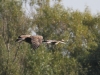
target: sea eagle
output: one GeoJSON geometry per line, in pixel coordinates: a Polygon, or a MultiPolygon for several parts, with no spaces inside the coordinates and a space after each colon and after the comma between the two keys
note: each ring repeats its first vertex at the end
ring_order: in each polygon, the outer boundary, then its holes
{"type": "Polygon", "coordinates": [[[64,40],[60,41],[54,40],[43,40],[43,36],[37,35],[31,36],[33,35],[21,35],[17,38],[16,42],[20,42],[24,41],[30,44],[31,44],[31,45],[34,50],[38,48],[42,43],[43,42],[45,42],[47,44],[58,45],[56,44],[61,43],[65,44],[64,40]]]}

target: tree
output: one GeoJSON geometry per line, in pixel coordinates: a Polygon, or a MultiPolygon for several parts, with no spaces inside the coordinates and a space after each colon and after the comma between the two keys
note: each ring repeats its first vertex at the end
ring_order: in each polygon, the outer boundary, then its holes
{"type": "Polygon", "coordinates": [[[86,8],[84,12],[76,11],[70,8],[66,9],[60,4],[60,0],[56,0],[54,5],[53,6],[49,6],[50,0],[41,0],[44,2],[40,3],[36,1],[42,1],[38,0],[30,0],[30,7],[32,7],[32,5],[36,3],[39,7],[40,8],[35,8],[37,13],[30,16],[33,18],[28,17],[23,10],[22,7],[23,2],[28,0],[14,1],[16,0],[8,0],[2,1],[4,0],[0,1],[0,43],[1,41],[0,48],[0,75],[49,75],[90,75],[88,74],[95,75],[99,75],[99,60],[99,41],[100,43],[99,36],[99,31],[100,17],[99,15],[93,16],[90,11],[86,8]],[[44,35],[43,36],[45,40],[49,39],[53,39],[60,40],[64,39],[66,44],[59,44],[55,46],[50,46],[50,48],[47,48],[43,43],[36,51],[32,50],[28,44],[23,42],[22,44],[15,43],[15,39],[21,34],[26,34],[30,32],[28,31],[30,28],[35,32],[40,35],[44,35]],[[90,59],[93,58],[92,60],[90,59]]]}
{"type": "Polygon", "coordinates": [[[19,61],[15,63],[14,61],[13,63],[13,59],[15,58],[14,54],[15,56],[15,51],[17,50],[17,46],[19,45],[15,44],[15,40],[18,35],[23,34],[29,32],[27,31],[29,27],[28,18],[27,19],[21,9],[21,4],[22,4],[21,2],[17,2],[13,0],[12,1],[8,0],[1,0],[0,3],[0,43],[1,41],[0,48],[1,55],[0,60],[1,60],[0,63],[0,75],[11,75],[15,73],[15,75],[20,75],[18,74],[19,72],[20,71],[16,71],[16,67],[18,70],[21,68],[17,66],[21,65],[19,63],[19,61]],[[16,66],[13,66],[14,65],[16,66]]]}

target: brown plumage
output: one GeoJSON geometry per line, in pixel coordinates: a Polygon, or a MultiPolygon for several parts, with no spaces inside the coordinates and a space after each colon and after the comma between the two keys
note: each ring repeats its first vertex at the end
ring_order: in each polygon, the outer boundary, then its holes
{"type": "Polygon", "coordinates": [[[17,42],[25,41],[26,42],[30,44],[31,44],[31,45],[33,49],[37,49],[41,44],[43,40],[43,37],[39,35],[32,36],[30,35],[21,35],[21,37],[20,35],[16,41],[17,42]]]}
{"type": "Polygon", "coordinates": [[[16,42],[20,42],[24,41],[30,44],[31,44],[31,45],[34,50],[38,48],[42,43],[43,42],[47,43],[45,44],[57,45],[58,43],[62,43],[65,44],[64,40],[60,41],[54,40],[43,40],[43,37],[39,35],[32,36],[30,35],[22,35],[18,37],[16,41],[16,42]]]}

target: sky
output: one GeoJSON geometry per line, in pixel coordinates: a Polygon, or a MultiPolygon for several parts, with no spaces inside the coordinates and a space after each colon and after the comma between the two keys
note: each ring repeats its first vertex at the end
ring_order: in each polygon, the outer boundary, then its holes
{"type": "MultiPolygon", "coordinates": [[[[85,10],[86,6],[88,6],[92,14],[94,15],[98,13],[100,13],[100,0],[62,0],[61,4],[66,8],[68,8],[68,7],[73,9],[74,10],[78,10],[82,12],[85,10]]],[[[30,12],[30,10],[32,10],[27,3],[25,8],[24,4],[23,7],[26,11],[26,14],[29,14],[30,12]]],[[[53,4],[53,2],[50,3],[53,4]]],[[[36,33],[32,32],[33,33],[35,34],[36,33]]]]}
{"type": "MultiPolygon", "coordinates": [[[[100,13],[100,0],[62,0],[61,4],[66,8],[68,8],[68,7],[73,9],[74,10],[78,10],[82,12],[83,12],[86,7],[87,6],[88,6],[92,14],[95,14],[100,13]]],[[[27,11],[28,14],[30,11],[30,9],[28,5],[26,6],[28,7],[25,7],[27,11]]],[[[53,2],[50,3],[53,4],[53,2]]]]}
{"type": "Polygon", "coordinates": [[[73,8],[74,10],[78,10],[83,12],[86,7],[87,6],[88,6],[92,14],[96,14],[100,12],[100,0],[62,0],[61,4],[63,4],[65,8],[70,7],[68,8],[73,8]]]}
{"type": "MultiPolygon", "coordinates": [[[[82,12],[85,10],[86,6],[88,6],[90,10],[93,15],[99,13],[100,13],[100,0],[62,0],[61,4],[66,8],[68,8],[68,7],[73,9],[74,10],[78,10],[82,12]]],[[[23,7],[26,11],[27,14],[31,12],[29,11],[32,10],[29,6],[30,5],[26,4],[26,8],[24,5],[23,7]]],[[[51,2],[51,6],[53,3],[54,2],[51,2]]]]}

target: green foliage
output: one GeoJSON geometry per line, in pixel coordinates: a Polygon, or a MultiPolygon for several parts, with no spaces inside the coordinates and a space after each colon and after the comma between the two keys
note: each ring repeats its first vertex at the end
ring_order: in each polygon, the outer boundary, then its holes
{"type": "Polygon", "coordinates": [[[42,50],[38,50],[35,52],[30,52],[26,55],[29,56],[23,61],[27,63],[24,63],[26,75],[31,75],[31,74],[35,75],[33,74],[40,75],[40,74],[43,75],[67,75],[65,74],[72,75],[78,75],[78,68],[81,66],[77,65],[78,62],[74,59],[72,58],[70,59],[67,57],[62,56],[61,52],[58,51],[53,54],[50,52],[48,52],[42,48],[42,50]]]}
{"type": "Polygon", "coordinates": [[[92,15],[87,12],[86,14],[86,12],[82,13],[78,11],[68,10],[64,9],[59,3],[57,4],[56,4],[52,7],[46,6],[42,8],[41,7],[39,11],[38,9],[38,13],[34,16],[33,23],[33,28],[35,32],[44,36],[44,39],[53,39],[57,38],[55,39],[59,40],[63,39],[68,41],[66,41],[68,44],[67,49],[72,52],[74,51],[73,49],[79,48],[81,50],[84,48],[88,50],[91,50],[89,49],[93,48],[97,47],[97,45],[95,41],[93,41],[97,38],[96,37],[92,32],[90,28],[92,28],[88,25],[87,26],[87,22],[89,22],[89,18],[91,23],[88,23],[94,25],[95,25],[95,22],[92,23],[92,19],[94,21],[93,17],[92,16],[92,15]],[[85,16],[89,14],[91,16],[85,16]],[[48,34],[49,32],[49,36],[48,34]]]}
{"type": "Polygon", "coordinates": [[[15,44],[15,40],[17,36],[23,34],[23,33],[27,33],[29,31],[27,31],[29,26],[26,24],[29,23],[27,18],[26,18],[21,10],[21,5],[20,1],[18,4],[16,1],[2,0],[0,3],[0,43],[1,41],[0,48],[1,55],[0,60],[1,60],[0,63],[1,61],[0,66],[0,75],[11,75],[16,74],[14,75],[19,75],[20,71],[20,66],[19,62],[15,63],[14,64],[13,60],[15,57],[15,52],[17,49],[17,44],[15,44]],[[17,71],[16,69],[17,67],[17,71]]]}
{"type": "MultiPolygon", "coordinates": [[[[54,5],[51,8],[49,4],[50,0],[43,0],[43,1],[42,5],[37,2],[40,7],[35,9],[37,13],[33,15],[33,19],[31,19],[27,17],[26,16],[22,10],[22,2],[27,0],[16,1],[14,0],[1,0],[0,3],[0,53],[0,75],[100,75],[99,68],[100,70],[100,54],[99,56],[100,51],[99,50],[100,42],[99,37],[100,39],[100,15],[98,14],[94,16],[91,13],[87,7],[84,12],[76,11],[69,9],[66,10],[60,3],[60,0],[56,0],[54,5]],[[19,44],[15,43],[15,39],[20,35],[29,33],[28,29],[32,28],[37,34],[42,35],[43,35],[44,39],[53,39],[60,40],[64,39],[66,44],[59,44],[55,46],[50,45],[50,47],[46,47],[44,43],[35,51],[30,48],[29,44],[25,43],[24,42],[19,44]]],[[[38,0],[31,0],[30,2],[31,6],[38,0]]]]}

